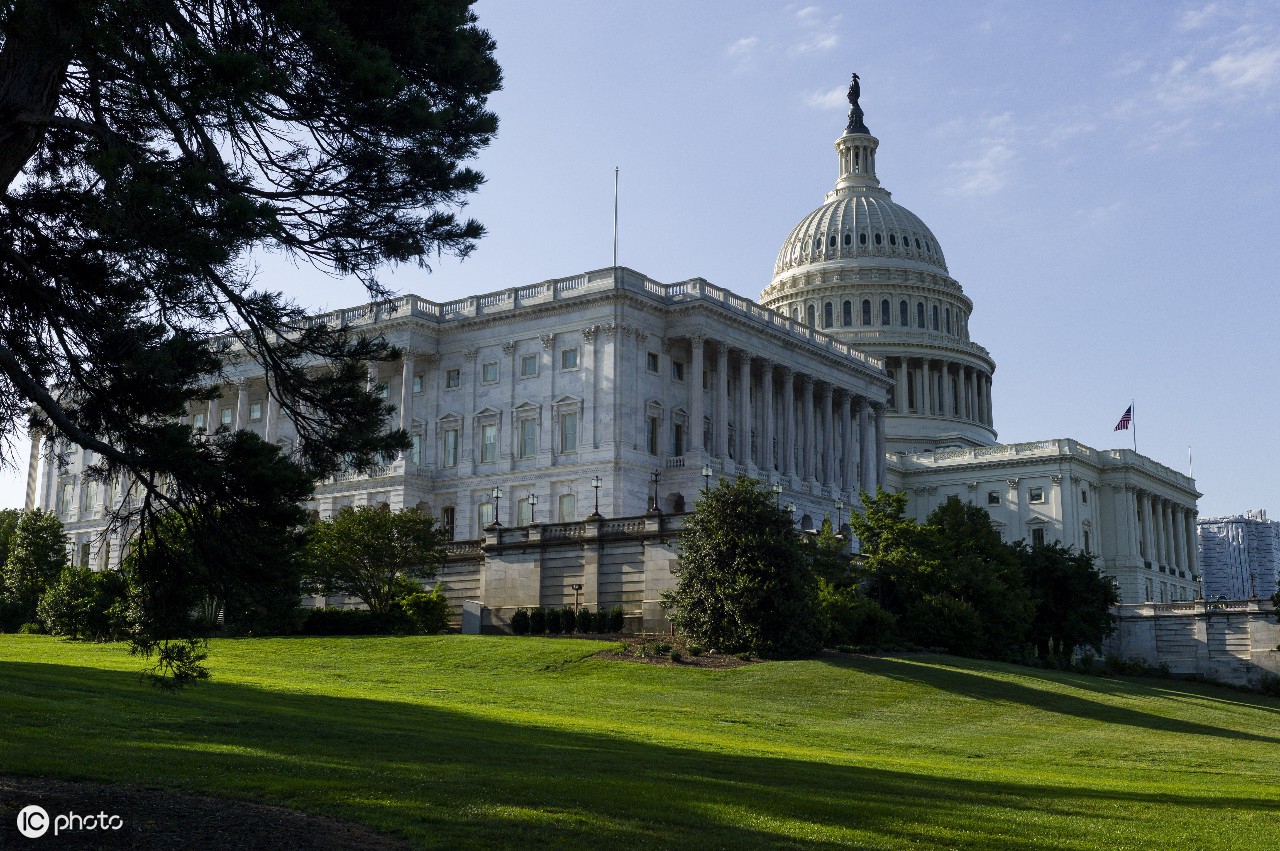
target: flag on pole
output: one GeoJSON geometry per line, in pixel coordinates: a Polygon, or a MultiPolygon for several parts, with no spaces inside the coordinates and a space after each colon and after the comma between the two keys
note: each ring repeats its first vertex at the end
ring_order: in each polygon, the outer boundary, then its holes
{"type": "Polygon", "coordinates": [[[1131,405],[1122,416],[1113,430],[1116,431],[1129,429],[1133,418],[1133,406],[1131,405]]]}

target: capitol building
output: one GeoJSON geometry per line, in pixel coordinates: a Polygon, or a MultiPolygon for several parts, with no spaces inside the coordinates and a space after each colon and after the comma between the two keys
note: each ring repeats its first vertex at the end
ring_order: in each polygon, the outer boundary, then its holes
{"type": "MultiPolygon", "coordinates": [[[[323,517],[346,506],[373,504],[429,511],[454,539],[443,576],[453,601],[483,611],[484,625],[501,626],[519,605],[620,605],[646,625],[661,623],[658,595],[670,582],[683,518],[705,486],[724,476],[754,476],[808,529],[830,517],[838,526],[876,486],[908,494],[910,514],[920,520],[951,497],[984,507],[1005,541],[1058,542],[1096,554],[1098,569],[1117,580],[1124,603],[1170,603],[1199,597],[1195,481],[1131,449],[1096,449],[1064,436],[1013,444],[998,443],[994,357],[968,333],[974,302],[948,270],[941,242],[920,217],[895,201],[876,176],[879,142],[867,128],[853,88],[851,121],[835,143],[836,185],[784,238],[771,275],[755,302],[699,278],[665,284],[628,268],[612,267],[440,303],[410,295],[327,314],[321,319],[362,334],[380,334],[406,353],[399,364],[371,364],[369,381],[398,408],[391,425],[409,431],[413,449],[365,474],[347,473],[318,484],[311,509],[323,517]]],[[[111,503],[120,495],[80,481],[87,459],[72,456],[68,466],[45,463],[33,447],[27,500],[62,516],[80,563],[98,567],[117,563],[122,542],[102,534],[111,503]]],[[[245,361],[227,374],[222,397],[188,412],[192,427],[248,429],[288,449],[294,437],[254,363],[245,361]]]]}

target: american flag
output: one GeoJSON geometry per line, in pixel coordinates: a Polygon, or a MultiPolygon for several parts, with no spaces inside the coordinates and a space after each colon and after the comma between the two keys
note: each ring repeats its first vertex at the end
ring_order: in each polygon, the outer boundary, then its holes
{"type": "Polygon", "coordinates": [[[1116,431],[1129,429],[1133,418],[1133,406],[1131,405],[1122,416],[1114,429],[1116,431]]]}

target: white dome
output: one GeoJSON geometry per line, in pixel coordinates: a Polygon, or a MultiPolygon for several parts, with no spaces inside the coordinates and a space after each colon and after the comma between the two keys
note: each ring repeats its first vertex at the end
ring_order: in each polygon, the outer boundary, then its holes
{"type": "Polygon", "coordinates": [[[873,258],[879,262],[898,259],[947,274],[945,259],[936,238],[918,216],[891,200],[886,190],[867,187],[831,193],[837,196],[803,218],[784,241],[775,264],[774,277],[808,265],[823,264],[858,258],[873,258]]]}

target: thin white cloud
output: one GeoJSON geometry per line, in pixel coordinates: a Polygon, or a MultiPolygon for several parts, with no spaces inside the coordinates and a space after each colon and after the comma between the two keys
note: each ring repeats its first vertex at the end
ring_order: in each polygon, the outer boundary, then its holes
{"type": "Polygon", "coordinates": [[[842,16],[838,14],[827,18],[819,6],[804,6],[795,12],[795,21],[799,29],[798,35],[787,48],[789,53],[803,55],[824,53],[837,47],[840,43],[838,26],[842,16]]]}
{"type": "Polygon", "coordinates": [[[958,181],[948,190],[954,194],[969,196],[989,196],[1003,189],[1008,182],[1011,169],[1017,155],[1011,147],[997,143],[987,148],[982,155],[974,159],[951,164],[950,168],[958,173],[958,181]]]}
{"type": "Polygon", "coordinates": [[[1199,9],[1195,9],[1184,12],[1178,21],[1177,28],[1183,31],[1189,31],[1199,29],[1205,26],[1220,14],[1218,3],[1210,3],[1199,9]]]}
{"type": "Polygon", "coordinates": [[[847,87],[839,87],[823,92],[814,92],[804,96],[803,102],[806,107],[825,111],[842,110],[849,106],[847,95],[847,87]]]}
{"type": "Polygon", "coordinates": [[[819,32],[805,36],[791,46],[791,51],[800,54],[822,53],[835,48],[839,43],[839,34],[832,32],[819,32]]]}
{"type": "Polygon", "coordinates": [[[760,41],[757,36],[750,36],[741,38],[731,44],[726,50],[726,55],[735,58],[741,58],[753,53],[760,41]]]}
{"type": "Polygon", "coordinates": [[[1254,94],[1261,94],[1271,89],[1280,79],[1280,44],[1272,44],[1257,48],[1224,53],[1209,64],[1207,70],[1223,86],[1231,90],[1254,94]]]}

